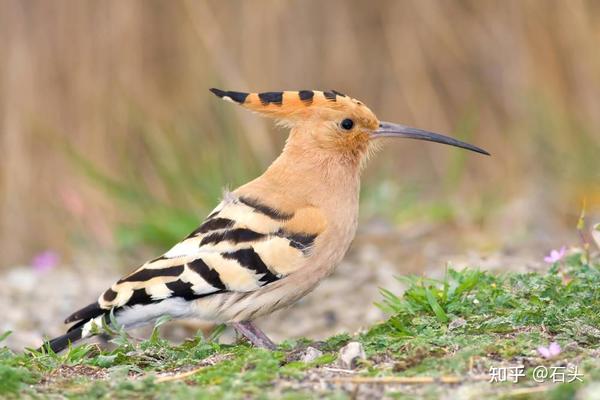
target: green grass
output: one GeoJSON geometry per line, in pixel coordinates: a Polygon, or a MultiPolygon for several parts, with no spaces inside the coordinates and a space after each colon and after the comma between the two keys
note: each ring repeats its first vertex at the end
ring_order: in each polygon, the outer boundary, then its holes
{"type": "MultiPolygon", "coordinates": [[[[374,377],[457,376],[467,379],[461,386],[491,398],[509,398],[522,388],[537,385],[532,376],[534,368],[541,365],[546,367],[576,365],[583,381],[550,386],[519,397],[568,399],[600,380],[600,265],[596,262],[588,264],[582,252],[575,252],[545,272],[493,274],[473,269],[458,271],[449,269],[443,279],[435,280],[418,277],[401,277],[407,288],[402,296],[382,289],[383,299],[379,306],[391,314],[389,319],[353,337],[347,334],[335,336],[316,344],[325,354],[311,363],[298,362],[297,352],[311,342],[305,339],[284,342],[273,352],[253,348],[245,344],[229,345],[221,344],[214,338],[195,337],[179,345],[173,345],[160,337],[157,327],[149,339],[139,342],[130,339],[121,332],[114,341],[119,346],[113,351],[103,351],[94,345],[81,345],[59,354],[29,350],[18,355],[5,348],[0,349],[0,397],[63,398],[275,398],[312,398],[316,393],[332,398],[346,398],[352,395],[347,386],[331,383],[313,386],[310,379],[325,374],[323,366],[335,367],[338,350],[350,340],[359,340],[366,349],[367,359],[359,363],[356,376],[374,377]],[[501,365],[524,365],[525,376],[517,383],[473,383],[468,377],[480,376],[501,365]],[[555,359],[543,359],[535,352],[538,346],[545,346],[556,340],[563,350],[555,359]],[[197,372],[179,381],[159,382],[156,375],[181,373],[200,367],[197,372]]],[[[414,396],[435,398],[458,387],[438,384],[390,388],[389,394],[399,398],[414,396]]]]}

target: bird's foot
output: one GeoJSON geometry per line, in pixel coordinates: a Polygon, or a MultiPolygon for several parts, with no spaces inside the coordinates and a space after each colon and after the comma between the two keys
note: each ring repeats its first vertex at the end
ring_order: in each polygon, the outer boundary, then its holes
{"type": "Polygon", "coordinates": [[[250,321],[244,321],[240,322],[235,322],[231,324],[237,332],[247,338],[254,346],[264,348],[271,350],[275,350],[276,346],[268,337],[267,335],[258,328],[250,321]]]}

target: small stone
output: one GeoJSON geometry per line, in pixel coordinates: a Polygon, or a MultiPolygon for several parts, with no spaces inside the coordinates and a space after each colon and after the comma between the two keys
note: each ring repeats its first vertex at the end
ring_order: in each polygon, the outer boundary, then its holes
{"type": "Polygon", "coordinates": [[[465,319],[461,318],[458,318],[453,320],[449,323],[448,328],[449,330],[453,330],[461,327],[467,324],[467,322],[465,319]]]}
{"type": "Polygon", "coordinates": [[[600,223],[595,223],[597,224],[593,225],[591,232],[592,236],[593,239],[598,248],[600,249],[600,223]]]}
{"type": "Polygon", "coordinates": [[[366,359],[366,355],[363,347],[361,343],[357,342],[350,342],[345,346],[341,348],[339,352],[338,363],[341,368],[348,369],[354,369],[356,366],[358,360],[362,360],[366,359]]]}
{"type": "Polygon", "coordinates": [[[308,346],[300,358],[300,361],[307,363],[311,362],[315,360],[323,355],[323,352],[313,347],[308,346]]]}

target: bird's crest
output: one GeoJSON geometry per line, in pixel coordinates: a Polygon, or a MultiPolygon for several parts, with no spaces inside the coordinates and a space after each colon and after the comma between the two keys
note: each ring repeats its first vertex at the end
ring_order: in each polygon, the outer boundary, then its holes
{"type": "Polygon", "coordinates": [[[305,118],[312,113],[320,111],[354,109],[358,107],[364,107],[361,102],[335,90],[325,91],[309,90],[250,93],[231,91],[225,91],[220,89],[212,88],[209,90],[218,97],[230,102],[238,104],[248,109],[261,114],[279,119],[288,120],[293,120],[297,118],[305,118]]]}

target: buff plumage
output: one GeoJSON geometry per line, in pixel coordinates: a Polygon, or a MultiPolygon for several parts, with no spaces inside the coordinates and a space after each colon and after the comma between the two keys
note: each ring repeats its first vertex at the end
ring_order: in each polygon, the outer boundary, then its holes
{"type": "Polygon", "coordinates": [[[216,323],[228,323],[256,345],[271,348],[275,346],[251,321],[257,317],[290,305],[308,293],[335,268],[346,252],[354,236],[357,225],[360,172],[377,138],[391,135],[441,142],[487,154],[484,150],[444,136],[403,126],[380,122],[370,109],[361,102],[336,91],[316,91],[310,90],[256,93],[247,93],[210,89],[215,95],[262,115],[274,118],[292,130],[283,151],[263,175],[233,191],[226,193],[222,201],[196,230],[161,256],[145,263],[112,285],[94,302],[72,314],[64,322],[73,324],[66,334],[50,341],[46,345],[56,351],[98,332],[94,328],[115,319],[119,325],[128,328],[150,323],[165,314],[175,318],[193,318],[216,323]]]}

